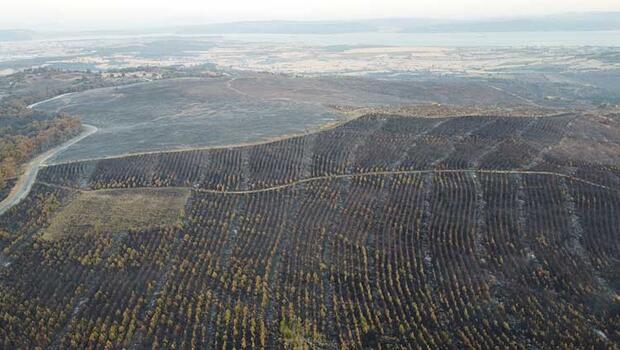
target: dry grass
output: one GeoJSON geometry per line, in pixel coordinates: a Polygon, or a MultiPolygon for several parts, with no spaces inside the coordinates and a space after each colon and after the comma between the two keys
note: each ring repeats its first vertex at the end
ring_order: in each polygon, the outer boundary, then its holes
{"type": "Polygon", "coordinates": [[[72,234],[86,235],[88,234],[115,233],[130,230],[137,230],[157,226],[174,225],[178,223],[185,204],[189,195],[189,190],[179,189],[165,189],[132,189],[89,191],[80,193],[52,219],[50,226],[46,229],[41,237],[42,239],[53,240],[60,239],[72,234]]]}

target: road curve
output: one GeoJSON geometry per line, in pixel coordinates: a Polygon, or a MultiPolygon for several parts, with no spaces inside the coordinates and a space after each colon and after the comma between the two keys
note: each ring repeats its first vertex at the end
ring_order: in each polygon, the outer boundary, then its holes
{"type": "Polygon", "coordinates": [[[545,171],[515,170],[485,169],[470,168],[466,169],[436,169],[414,170],[376,171],[365,172],[361,173],[343,174],[329,175],[313,177],[296,180],[286,184],[258,189],[248,190],[231,190],[227,191],[203,189],[192,187],[177,186],[173,188],[184,188],[191,189],[197,192],[220,194],[251,194],[275,191],[307,183],[324,180],[329,180],[353,178],[367,176],[404,175],[437,174],[465,173],[478,174],[511,174],[555,176],[568,179],[586,184],[592,186],[602,188],[606,190],[618,192],[618,190],[610,187],[567,174],[545,171]]]}
{"type": "MultiPolygon", "coordinates": [[[[25,165],[23,173],[21,174],[13,188],[7,197],[0,202],[0,215],[2,215],[11,208],[17,204],[28,195],[36,179],[39,170],[41,166],[45,165],[47,160],[85,138],[97,132],[97,127],[83,123],[83,132],[79,135],[56,147],[47,151],[33,159],[25,165]]],[[[45,101],[40,102],[29,106],[30,109],[45,101]]],[[[59,97],[60,96],[47,100],[48,101],[59,97]]]]}
{"type": "Polygon", "coordinates": [[[377,171],[364,172],[360,173],[342,174],[319,176],[300,179],[284,184],[264,188],[247,190],[220,190],[204,189],[193,186],[177,186],[155,187],[144,186],[140,187],[105,189],[86,189],[61,185],[47,182],[38,182],[44,185],[52,187],[85,192],[95,192],[115,190],[145,188],[156,189],[188,189],[196,192],[227,195],[240,195],[261,193],[275,191],[297,186],[302,184],[326,180],[345,179],[368,176],[405,175],[438,174],[468,173],[474,175],[479,174],[506,174],[537,175],[554,176],[567,179],[614,192],[620,192],[620,190],[570,175],[550,171],[512,170],[490,169],[465,168],[467,169],[435,169],[413,170],[377,171]]]}
{"type": "Polygon", "coordinates": [[[31,109],[36,107],[41,104],[51,101],[55,100],[68,96],[75,94],[77,93],[75,92],[69,92],[71,93],[66,93],[44,100],[34,103],[28,106],[27,107],[31,109]]]}

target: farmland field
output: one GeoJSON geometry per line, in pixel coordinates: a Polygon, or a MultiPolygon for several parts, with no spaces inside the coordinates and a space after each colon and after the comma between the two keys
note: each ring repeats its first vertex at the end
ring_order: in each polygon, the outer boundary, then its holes
{"type": "Polygon", "coordinates": [[[285,350],[416,349],[620,350],[620,0],[539,1],[523,7],[523,1],[509,0],[476,6],[464,1],[441,0],[428,4],[400,0],[347,4],[318,0],[310,3],[231,1],[88,1],[52,0],[39,4],[21,0],[2,7],[0,31],[0,350],[216,350],[281,349],[285,350]]]}
{"type": "MultiPolygon", "coordinates": [[[[257,145],[156,153],[65,163],[42,168],[30,196],[0,218],[1,266],[0,333],[3,347],[96,348],[444,348],[617,348],[620,341],[620,191],[620,120],[615,113],[573,113],[544,116],[442,116],[430,118],[369,114],[332,129],[257,145]],[[76,201],[107,194],[148,189],[152,191],[164,190],[179,191],[173,209],[181,218],[152,225],[121,221],[86,235],[72,227],[69,234],[50,241],[42,236],[51,225],[62,231],[64,212],[76,210],[76,201]]],[[[105,200],[101,208],[132,204],[127,201],[105,200]]]]}

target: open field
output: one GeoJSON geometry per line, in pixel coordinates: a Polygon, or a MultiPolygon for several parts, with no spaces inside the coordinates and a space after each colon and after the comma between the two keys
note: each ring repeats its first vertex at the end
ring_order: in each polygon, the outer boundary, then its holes
{"type": "Polygon", "coordinates": [[[84,122],[97,126],[99,132],[61,155],[57,160],[64,160],[119,155],[126,153],[175,149],[261,141],[289,134],[302,133],[309,129],[314,129],[343,118],[322,105],[304,103],[297,101],[277,101],[251,97],[230,89],[225,79],[185,79],[154,82],[124,87],[93,90],[50,101],[36,107],[41,109],[64,112],[80,116],[84,122]]]}
{"type": "Polygon", "coordinates": [[[471,116],[426,118],[370,114],[330,130],[254,146],[161,153],[54,165],[43,168],[30,196],[0,218],[2,245],[0,276],[0,335],[4,347],[109,348],[407,348],[617,348],[620,341],[620,264],[620,191],[619,150],[620,118],[614,111],[589,114],[565,113],[553,116],[471,116]],[[130,201],[95,200],[112,189],[119,198],[146,189],[190,192],[179,225],[129,229],[112,225],[107,233],[83,235],[77,227],[51,241],[42,236],[57,222],[68,222],[66,211],[79,211],[84,197],[104,214],[121,212],[111,206],[131,206],[130,201]]]}
{"type": "Polygon", "coordinates": [[[189,190],[175,189],[140,189],[128,191],[110,190],[104,191],[79,193],[76,198],[72,200],[70,204],[55,215],[49,226],[42,235],[42,239],[56,240],[72,234],[84,235],[145,230],[152,227],[174,226],[180,224],[179,220],[189,194],[189,190]]]}
{"type": "Polygon", "coordinates": [[[301,134],[347,120],[348,117],[327,106],[334,105],[371,106],[396,106],[435,102],[462,105],[494,105],[503,106],[524,105],[509,93],[494,88],[485,83],[467,82],[404,82],[398,83],[359,78],[298,78],[266,74],[241,74],[230,78],[172,79],[121,87],[98,89],[65,96],[38,104],[36,108],[54,112],[62,112],[81,117],[83,121],[99,128],[97,133],[56,157],[53,162],[117,156],[125,154],[262,142],[290,135],[301,134]]]}

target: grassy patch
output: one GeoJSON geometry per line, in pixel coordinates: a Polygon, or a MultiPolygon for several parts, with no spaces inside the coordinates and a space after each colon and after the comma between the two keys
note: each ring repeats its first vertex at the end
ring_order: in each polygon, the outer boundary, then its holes
{"type": "Polygon", "coordinates": [[[71,234],[97,234],[106,232],[113,233],[132,229],[137,230],[155,226],[173,225],[178,223],[190,191],[181,189],[167,189],[129,189],[82,192],[56,215],[51,221],[50,225],[44,232],[41,238],[51,240],[59,239],[71,234]]]}

